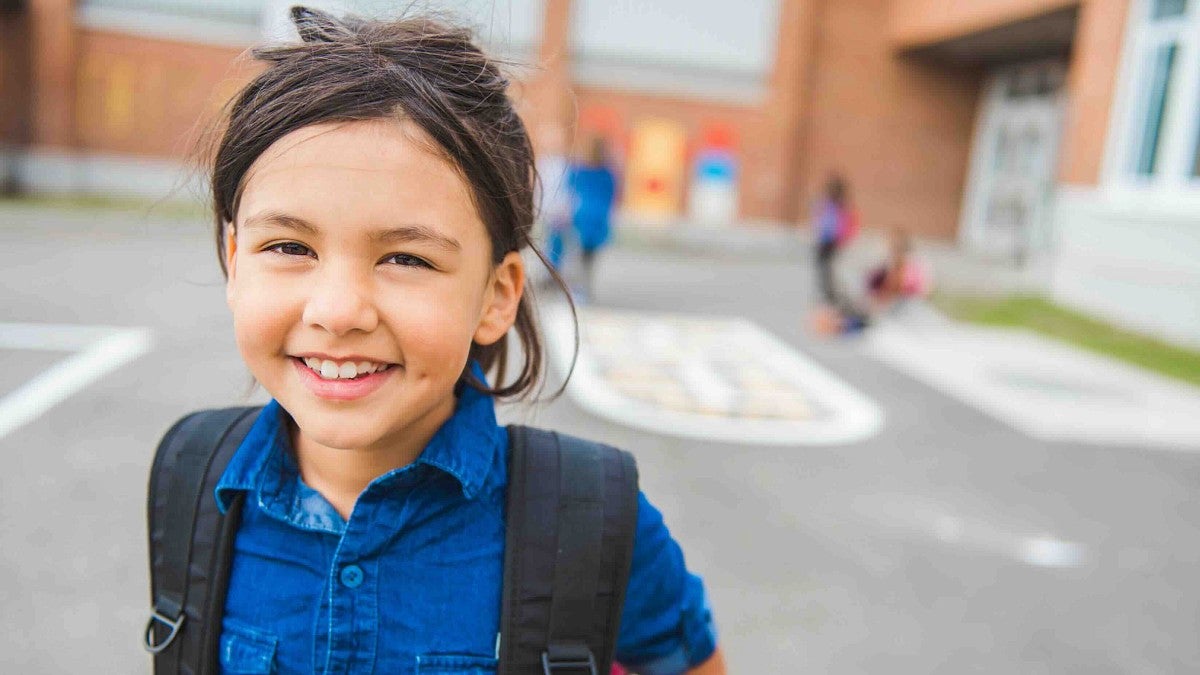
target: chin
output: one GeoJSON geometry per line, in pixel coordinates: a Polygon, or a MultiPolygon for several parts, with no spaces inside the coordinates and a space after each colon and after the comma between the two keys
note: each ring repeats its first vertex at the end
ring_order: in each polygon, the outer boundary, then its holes
{"type": "Polygon", "coordinates": [[[355,450],[372,446],[380,440],[380,436],[375,430],[367,429],[350,429],[336,428],[332,425],[301,426],[302,433],[310,440],[324,447],[341,450],[355,450]]]}

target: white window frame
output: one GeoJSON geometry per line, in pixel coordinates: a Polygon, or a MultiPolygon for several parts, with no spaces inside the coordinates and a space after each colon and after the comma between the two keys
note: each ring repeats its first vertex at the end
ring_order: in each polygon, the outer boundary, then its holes
{"type": "Polygon", "coordinates": [[[1182,207],[1200,205],[1200,177],[1191,176],[1192,165],[1200,146],[1200,0],[1191,0],[1184,15],[1167,19],[1151,19],[1154,0],[1131,0],[1125,35],[1121,69],[1115,93],[1101,182],[1116,196],[1174,201],[1179,200],[1182,207]],[[1153,76],[1153,58],[1159,47],[1172,41],[1179,45],[1160,131],[1160,154],[1155,175],[1147,176],[1137,173],[1136,164],[1144,134],[1146,107],[1149,103],[1145,88],[1153,76]]]}
{"type": "Polygon", "coordinates": [[[246,48],[260,42],[262,37],[259,22],[232,21],[224,18],[207,18],[199,11],[205,7],[202,0],[189,3],[180,2],[108,3],[78,3],[75,14],[76,24],[86,28],[135,35],[149,38],[219,46],[246,48]],[[186,5],[194,11],[188,12],[178,11],[186,5]]]}

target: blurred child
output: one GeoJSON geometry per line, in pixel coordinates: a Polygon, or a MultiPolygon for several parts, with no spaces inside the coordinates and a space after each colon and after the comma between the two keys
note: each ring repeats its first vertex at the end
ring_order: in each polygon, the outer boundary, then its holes
{"type": "Polygon", "coordinates": [[[817,233],[817,250],[818,286],[822,299],[826,304],[835,305],[840,301],[834,277],[834,265],[837,254],[858,234],[858,217],[856,212],[850,207],[847,184],[841,176],[835,174],[830,176],[825,188],[824,195],[817,205],[814,221],[817,233]]]}
{"type": "Polygon", "coordinates": [[[833,335],[859,332],[870,326],[876,316],[890,312],[905,301],[927,295],[930,288],[930,276],[926,267],[911,256],[911,238],[905,230],[897,228],[890,233],[888,245],[888,259],[868,272],[866,280],[866,308],[862,307],[845,298],[839,298],[837,302],[822,306],[812,314],[811,323],[814,330],[821,335],[833,335]]]}
{"type": "Polygon", "coordinates": [[[594,289],[594,264],[597,253],[608,243],[611,233],[611,216],[617,193],[617,178],[610,167],[606,143],[602,137],[596,137],[592,142],[585,162],[572,167],[569,180],[574,199],[573,223],[581,248],[586,298],[592,298],[594,289]]]}
{"type": "Polygon", "coordinates": [[[546,243],[546,255],[553,268],[561,272],[571,235],[572,219],[572,195],[568,183],[569,163],[564,154],[565,145],[565,135],[559,126],[547,126],[542,128],[539,138],[537,168],[540,180],[540,188],[538,196],[539,210],[538,222],[543,228],[542,235],[546,243]]]}
{"type": "Polygon", "coordinates": [[[928,270],[911,256],[911,238],[905,230],[898,228],[892,231],[889,236],[889,251],[888,260],[875,268],[868,274],[867,285],[868,294],[873,306],[877,310],[884,310],[897,302],[910,298],[928,295],[930,283],[928,270]]]}

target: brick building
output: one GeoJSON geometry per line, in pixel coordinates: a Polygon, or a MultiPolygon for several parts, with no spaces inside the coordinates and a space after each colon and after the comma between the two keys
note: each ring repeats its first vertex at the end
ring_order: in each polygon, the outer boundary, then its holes
{"type": "MultiPolygon", "coordinates": [[[[531,130],[566,124],[578,138],[607,135],[628,171],[627,209],[652,208],[664,220],[684,227],[695,219],[697,162],[713,144],[732,159],[727,181],[735,221],[805,222],[812,200],[831,171],[847,177],[866,228],[902,227],[991,255],[1052,269],[1050,288],[1061,300],[1186,342],[1200,341],[1200,226],[1196,225],[1200,91],[1200,9],[1186,0],[745,0],[737,3],[672,0],[632,3],[585,0],[444,0],[475,24],[493,49],[532,66],[519,71],[517,95],[531,130]],[[631,195],[657,192],[657,199],[634,202],[631,195]]],[[[0,0],[0,151],[7,180],[35,190],[76,190],[160,194],[180,184],[178,168],[212,113],[254,68],[240,57],[247,46],[277,33],[285,2],[267,0],[0,0]]],[[[396,4],[374,0],[342,0],[339,7],[372,13],[396,4]]]]}

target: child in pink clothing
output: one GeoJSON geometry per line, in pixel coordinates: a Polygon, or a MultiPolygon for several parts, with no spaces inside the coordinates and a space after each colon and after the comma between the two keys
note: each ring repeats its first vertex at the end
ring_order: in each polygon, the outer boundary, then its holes
{"type": "Polygon", "coordinates": [[[847,300],[823,307],[814,312],[810,320],[815,332],[825,335],[856,333],[868,327],[876,316],[887,311],[902,301],[927,295],[930,289],[930,274],[925,266],[911,257],[911,238],[904,230],[896,229],[890,234],[888,259],[872,270],[867,277],[866,287],[869,306],[865,309],[847,300]]]}
{"type": "Polygon", "coordinates": [[[888,261],[873,270],[868,277],[868,291],[873,305],[878,309],[883,309],[895,302],[907,298],[923,296],[929,292],[930,283],[928,270],[922,265],[911,257],[911,238],[904,230],[896,229],[890,235],[888,261]]]}

